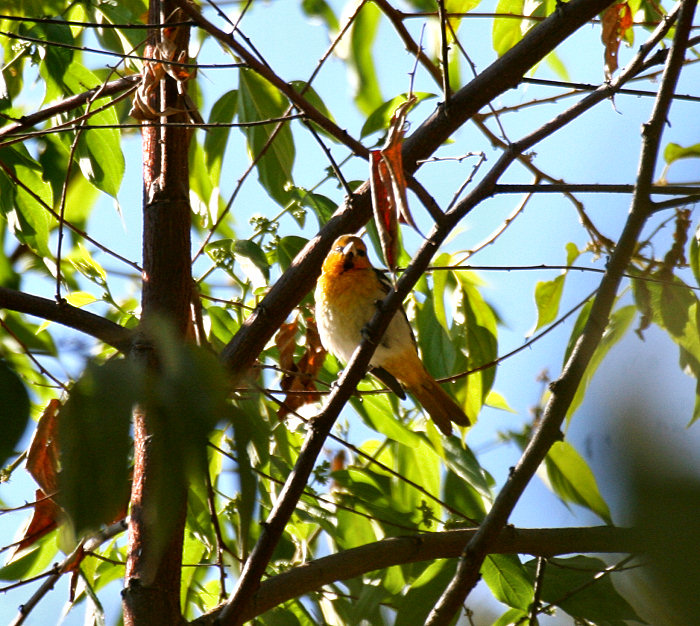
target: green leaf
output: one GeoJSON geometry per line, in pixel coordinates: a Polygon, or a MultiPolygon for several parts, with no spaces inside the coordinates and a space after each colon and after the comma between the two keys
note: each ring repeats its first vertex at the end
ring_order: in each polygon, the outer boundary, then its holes
{"type": "Polygon", "coordinates": [[[491,626],[510,626],[514,624],[525,624],[529,614],[527,611],[523,611],[511,608],[500,616],[491,626]]]}
{"type": "Polygon", "coordinates": [[[511,408],[507,401],[503,396],[503,395],[493,390],[490,390],[486,399],[485,402],[486,405],[492,408],[503,410],[512,413],[518,413],[512,408],[511,408]]]}
{"type": "MultiPolygon", "coordinates": [[[[597,347],[582,377],[573,400],[567,413],[568,421],[582,402],[587,388],[598,367],[612,347],[624,336],[636,314],[636,307],[632,304],[613,312],[611,316],[600,343],[597,347]]],[[[584,306],[570,338],[564,363],[573,348],[587,318],[591,307],[584,306]]]]}
{"type": "Polygon", "coordinates": [[[306,15],[313,17],[317,17],[322,19],[329,31],[336,32],[339,28],[339,23],[332,9],[325,0],[302,0],[302,9],[306,15]]]}
{"type": "Polygon", "coordinates": [[[129,463],[131,410],[138,398],[141,378],[133,364],[123,360],[114,360],[101,365],[89,364],[81,377],[71,389],[68,400],[59,410],[59,427],[60,455],[62,471],[59,475],[59,501],[72,520],[75,533],[79,537],[115,520],[126,506],[129,490],[129,463]]]}
{"type": "MultiPolygon", "coordinates": [[[[204,142],[205,161],[214,184],[218,184],[226,146],[230,132],[230,127],[218,127],[208,129],[204,142]]],[[[230,124],[233,120],[237,110],[238,90],[231,90],[222,95],[213,105],[209,118],[209,123],[215,123],[230,124]]]]}
{"type": "Polygon", "coordinates": [[[388,439],[402,443],[407,446],[419,446],[420,436],[397,419],[395,406],[388,394],[371,394],[360,398],[352,398],[351,403],[357,412],[372,429],[385,435],[388,439]]]}
{"type": "Polygon", "coordinates": [[[27,553],[21,552],[21,556],[12,559],[2,567],[0,569],[0,580],[17,581],[33,577],[45,572],[46,568],[53,562],[55,562],[58,551],[57,538],[58,533],[54,530],[39,540],[27,553]]]}
{"type": "Polygon", "coordinates": [[[292,235],[290,236],[282,237],[278,243],[275,252],[277,261],[284,272],[289,267],[296,256],[308,242],[308,239],[301,237],[292,235]]]}
{"type": "MultiPolygon", "coordinates": [[[[493,21],[492,38],[493,48],[500,57],[522,39],[523,33],[523,19],[507,17],[496,17],[493,21]]],[[[523,15],[524,0],[499,0],[494,13],[503,14],[523,15]]]]}
{"type": "Polygon", "coordinates": [[[612,525],[612,520],[609,509],[599,492],[595,478],[588,464],[568,442],[558,441],[552,446],[545,460],[547,474],[552,490],[565,502],[577,504],[589,509],[607,523],[612,525]]]}
{"type": "MultiPolygon", "coordinates": [[[[546,55],[545,59],[551,70],[563,81],[570,81],[571,79],[566,67],[556,51],[553,51],[546,55]]],[[[629,29],[630,33],[634,29],[629,29]]]]}
{"type": "MultiPolygon", "coordinates": [[[[97,188],[116,198],[124,175],[125,163],[121,147],[121,137],[119,128],[84,129],[78,142],[76,151],[80,168],[86,179],[97,188]]],[[[63,79],[64,86],[70,94],[76,94],[101,85],[103,81],[75,60],[67,69],[63,79]]],[[[105,126],[116,126],[120,123],[114,106],[90,115],[89,124],[105,126]]],[[[110,101],[107,97],[92,103],[91,110],[95,110],[110,101]]]]}
{"type": "Polygon", "coordinates": [[[50,217],[46,207],[53,207],[53,197],[51,185],[43,180],[41,166],[29,154],[24,145],[13,145],[0,149],[0,160],[21,184],[17,184],[4,170],[0,168],[0,211],[5,215],[12,234],[21,242],[26,244],[42,257],[51,256],[48,246],[50,217]]]}
{"type": "MultiPolygon", "coordinates": [[[[408,93],[403,93],[381,104],[373,111],[368,116],[361,130],[361,139],[377,131],[387,131],[389,127],[392,116],[397,107],[408,99],[408,93]]],[[[424,100],[436,98],[436,94],[425,92],[417,92],[413,94],[416,99],[416,104],[424,100]]]]}
{"type": "MultiPolygon", "coordinates": [[[[288,124],[284,124],[274,138],[264,154],[256,163],[260,182],[273,199],[283,206],[287,204],[289,197],[286,187],[292,183],[292,170],[295,154],[293,138],[288,124]]],[[[251,70],[242,69],[240,73],[238,100],[238,114],[240,123],[259,122],[283,116],[288,107],[288,102],[277,89],[251,70]]],[[[279,124],[278,121],[244,127],[243,131],[247,138],[249,152],[252,160],[257,158],[279,124]]]]}
{"type": "MultiPolygon", "coordinates": [[[[681,280],[674,276],[671,282],[652,282],[640,280],[633,281],[635,300],[642,313],[668,333],[670,338],[679,346],[681,368],[695,377],[698,382],[695,407],[690,423],[692,423],[700,417],[700,331],[699,326],[700,308],[699,303],[692,291],[681,280]]],[[[691,265],[693,245],[691,241],[691,265]]]]}
{"type": "Polygon", "coordinates": [[[343,508],[337,510],[337,532],[334,538],[339,549],[345,550],[371,543],[377,540],[377,535],[373,529],[372,524],[367,518],[359,516],[343,508]]]}
{"type": "MultiPolygon", "coordinates": [[[[610,576],[603,576],[594,580],[598,573],[606,569],[606,564],[599,559],[582,556],[567,558],[555,558],[548,561],[545,570],[541,598],[545,603],[554,603],[571,616],[582,621],[587,620],[599,625],[622,626],[624,620],[644,622],[624,598],[616,590],[612,583],[610,576]]],[[[525,563],[533,580],[536,567],[536,559],[525,563]]]]}
{"type": "Polygon", "coordinates": [[[15,453],[15,448],[26,428],[30,414],[30,402],[28,393],[21,379],[4,361],[0,359],[0,423],[2,427],[0,431],[0,467],[4,466],[5,462],[15,453]]]}
{"type": "Polygon", "coordinates": [[[338,207],[336,202],[324,195],[312,192],[304,188],[295,186],[290,189],[293,199],[302,206],[311,209],[318,220],[319,227],[324,226],[330,219],[338,207]]]}
{"type": "Polygon", "coordinates": [[[493,554],[486,557],[481,568],[481,575],[496,599],[506,605],[523,611],[527,610],[532,601],[534,590],[527,571],[516,555],[493,554]]]}
{"type": "Polygon", "coordinates": [[[667,164],[670,164],[679,159],[692,158],[700,158],[700,143],[685,147],[675,143],[669,143],[664,150],[664,158],[667,164]]]}
{"type": "MultiPolygon", "coordinates": [[[[478,523],[485,517],[486,509],[483,496],[469,483],[452,471],[448,469],[443,480],[442,491],[442,498],[444,502],[467,518],[478,523]]],[[[465,520],[459,516],[452,516],[446,523],[445,528],[460,527],[465,525],[465,520]]]]}
{"type": "MultiPolygon", "coordinates": [[[[462,296],[459,311],[463,320],[461,325],[455,324],[452,334],[453,339],[462,337],[466,339],[464,347],[469,355],[469,367],[478,367],[494,361],[497,357],[498,344],[497,339],[497,318],[491,306],[484,300],[476,286],[475,278],[468,272],[454,272],[462,288],[462,296]]],[[[497,368],[492,367],[474,373],[467,377],[466,382],[467,393],[466,414],[474,423],[493,384],[497,368]]]]}
{"type": "Polygon", "coordinates": [[[359,109],[367,115],[376,109],[383,101],[379,83],[374,65],[372,50],[379,24],[381,13],[379,8],[372,3],[366,3],[359,12],[352,27],[350,37],[350,48],[348,62],[349,67],[354,74],[353,79],[355,86],[355,101],[359,109]]]}
{"type": "Polygon", "coordinates": [[[690,240],[689,253],[689,263],[694,275],[696,283],[700,286],[700,243],[699,239],[700,233],[700,228],[699,226],[694,235],[690,240]]]}
{"type": "Polygon", "coordinates": [[[211,306],[206,309],[207,316],[209,316],[211,328],[209,340],[216,339],[221,343],[221,347],[228,343],[240,327],[229,311],[220,306],[211,306]]]}
{"type": "Polygon", "coordinates": [[[538,317],[535,326],[529,333],[531,335],[540,328],[549,324],[555,320],[557,316],[565,279],[566,275],[562,274],[550,281],[541,281],[536,284],[535,291],[535,300],[538,313],[538,317]]]}
{"type": "MultiPolygon", "coordinates": [[[[299,80],[292,80],[289,84],[293,87],[296,92],[300,94],[303,92],[302,98],[306,100],[310,104],[329,120],[334,121],[332,114],[316,90],[305,81],[299,80]]],[[[334,142],[339,142],[335,136],[330,134],[318,125],[314,124],[315,129],[323,134],[334,142]]]]}
{"type": "Polygon", "coordinates": [[[492,496],[491,489],[494,483],[491,477],[480,465],[472,451],[453,436],[453,437],[444,438],[444,444],[445,462],[448,468],[452,470],[459,477],[477,490],[481,495],[490,500],[492,496]]]}
{"type": "MultiPolygon", "coordinates": [[[[427,439],[420,437],[416,445],[412,446],[397,446],[396,455],[397,463],[396,468],[400,475],[413,482],[422,486],[428,493],[435,494],[439,493],[441,469],[440,458],[427,439]]],[[[403,481],[399,481],[392,491],[392,497],[411,509],[418,510],[425,499],[425,495],[419,492],[411,485],[403,481]]],[[[430,529],[430,522],[428,520],[427,524],[430,529]]],[[[432,501],[427,506],[433,506],[432,501]]],[[[435,516],[439,518],[439,512],[435,516]]]]}
{"type": "Polygon", "coordinates": [[[456,567],[456,559],[436,560],[428,566],[402,597],[397,599],[397,606],[398,610],[394,626],[413,626],[424,623],[430,611],[437,603],[440,596],[453,577],[456,567]]]}
{"type": "MultiPolygon", "coordinates": [[[[432,273],[433,286],[432,295],[433,305],[435,317],[444,330],[449,334],[449,329],[447,317],[445,309],[445,298],[448,281],[451,277],[450,272],[441,270],[437,270],[432,273]]],[[[451,262],[452,256],[448,254],[441,254],[434,259],[433,266],[448,266],[451,262]]]]}
{"type": "Polygon", "coordinates": [[[233,422],[235,434],[234,443],[236,455],[238,481],[240,485],[240,496],[237,502],[237,531],[241,554],[245,555],[249,553],[250,542],[252,541],[251,528],[253,523],[258,487],[258,478],[249,451],[255,432],[262,432],[260,421],[253,418],[254,412],[243,409],[245,404],[236,405],[234,412],[235,418],[233,422]]]}
{"type": "MultiPolygon", "coordinates": [[[[416,302],[417,313],[416,318],[416,324],[418,331],[418,342],[421,349],[422,360],[428,371],[436,378],[440,378],[454,374],[455,361],[457,357],[456,348],[449,334],[439,322],[433,305],[434,301],[431,292],[422,304],[416,302]]],[[[442,293],[436,293],[437,299],[442,299],[442,293]]]]}
{"type": "Polygon", "coordinates": [[[42,60],[39,65],[39,72],[44,80],[45,90],[44,104],[48,104],[66,94],[66,90],[63,80],[68,68],[73,61],[74,51],[68,47],[75,44],[70,27],[64,24],[54,23],[36,23],[29,29],[28,34],[33,37],[48,43],[43,49],[42,60]],[[53,42],[67,46],[51,45],[53,42]]]}
{"type": "Polygon", "coordinates": [[[269,280],[270,275],[269,270],[269,263],[265,254],[258,244],[251,240],[236,240],[233,245],[233,251],[235,255],[249,259],[262,273],[266,280],[269,280]]]}

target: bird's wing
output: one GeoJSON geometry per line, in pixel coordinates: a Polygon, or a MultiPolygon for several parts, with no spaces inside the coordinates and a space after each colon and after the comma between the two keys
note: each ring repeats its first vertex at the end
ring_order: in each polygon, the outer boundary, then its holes
{"type": "Polygon", "coordinates": [[[381,367],[373,367],[369,369],[371,374],[384,384],[402,400],[407,397],[403,388],[396,378],[385,369],[381,367]]]}

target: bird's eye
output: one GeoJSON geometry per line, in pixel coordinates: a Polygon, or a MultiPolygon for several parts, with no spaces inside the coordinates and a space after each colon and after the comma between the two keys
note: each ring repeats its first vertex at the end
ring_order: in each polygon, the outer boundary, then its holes
{"type": "Polygon", "coordinates": [[[357,255],[362,257],[366,256],[366,251],[362,248],[358,248],[357,251],[357,255]]]}

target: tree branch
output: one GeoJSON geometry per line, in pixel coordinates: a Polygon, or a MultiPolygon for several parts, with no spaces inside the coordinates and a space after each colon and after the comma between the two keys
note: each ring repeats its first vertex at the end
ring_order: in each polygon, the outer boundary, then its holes
{"type": "MultiPolygon", "coordinates": [[[[481,74],[452,96],[449,117],[441,106],[404,142],[403,161],[405,170],[411,174],[418,169],[420,161],[428,158],[458,128],[491,100],[516,85],[525,73],[572,33],[607,6],[611,0],[572,0],[536,27],[530,30],[512,50],[498,59],[481,74]]],[[[356,231],[364,225],[371,216],[369,185],[365,182],[297,256],[289,268],[271,288],[256,310],[252,313],[222,352],[222,360],[231,370],[235,380],[248,371],[267,342],[304,294],[311,290],[320,271],[322,261],[336,237],[342,234],[356,231]]]]}
{"type": "MultiPolygon", "coordinates": [[[[632,201],[631,211],[617,246],[612,254],[585,327],[558,379],[552,386],[552,395],[544,410],[542,420],[517,465],[498,495],[493,506],[477,532],[464,549],[455,576],[430,614],[426,623],[430,626],[437,626],[450,623],[477,582],[481,565],[492,544],[496,540],[525,488],[554,442],[561,439],[561,427],[586,368],[599,344],[608,322],[621,278],[633,254],[641,231],[653,207],[650,196],[660,137],[683,60],[697,0],[684,0],[673,14],[679,17],[671,53],[668,58],[658,97],[649,123],[645,124],[636,191],[632,201]]],[[[671,24],[670,15],[668,21],[653,34],[658,35],[671,24]]]]}
{"type": "MultiPolygon", "coordinates": [[[[320,589],[325,585],[342,580],[348,580],[370,572],[398,565],[437,559],[458,557],[465,543],[477,533],[476,528],[389,538],[314,560],[268,579],[260,585],[242,619],[248,621],[286,601],[320,589]]],[[[584,528],[520,529],[510,527],[504,528],[492,546],[491,553],[506,554],[526,554],[534,556],[551,557],[564,554],[605,553],[638,553],[644,550],[643,536],[636,529],[603,526],[584,528]]],[[[199,626],[212,624],[221,616],[222,606],[191,622],[199,626]]]]}
{"type": "Polygon", "coordinates": [[[47,320],[59,323],[91,336],[125,354],[129,352],[134,334],[132,330],[123,327],[100,316],[70,305],[64,302],[58,302],[0,286],[0,308],[31,315],[47,320]]]}
{"type": "MultiPolygon", "coordinates": [[[[635,189],[635,184],[569,183],[549,183],[545,184],[495,184],[493,190],[493,194],[530,193],[601,193],[632,194],[635,189]]],[[[700,193],[700,188],[696,185],[676,185],[652,184],[649,192],[653,195],[671,195],[676,196],[691,195],[700,193]]],[[[670,200],[670,204],[676,200],[670,200]]]]}
{"type": "Polygon", "coordinates": [[[55,116],[72,110],[92,100],[97,95],[104,97],[112,95],[137,86],[142,77],[138,74],[111,81],[82,93],[72,96],[32,114],[23,116],[18,120],[0,129],[0,139],[10,135],[20,133],[55,116]]]}

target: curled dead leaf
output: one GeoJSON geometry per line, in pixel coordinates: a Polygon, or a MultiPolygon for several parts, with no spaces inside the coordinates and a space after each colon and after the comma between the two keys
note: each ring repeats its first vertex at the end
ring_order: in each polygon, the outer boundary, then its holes
{"type": "Polygon", "coordinates": [[[280,383],[280,387],[287,392],[278,412],[279,419],[284,419],[289,413],[294,411],[306,404],[318,402],[320,398],[315,382],[315,378],[323,363],[326,352],[322,346],[315,321],[309,317],[306,321],[306,340],[305,351],[297,362],[294,361],[294,352],[296,345],[296,331],[298,327],[298,322],[282,325],[275,338],[276,345],[280,351],[280,365],[285,372],[280,383]]]}
{"type": "Polygon", "coordinates": [[[627,1],[611,5],[603,12],[601,20],[602,24],[602,31],[601,38],[605,48],[605,62],[604,66],[606,79],[610,80],[618,67],[618,56],[619,46],[627,31],[633,26],[632,13],[627,1]]]}

